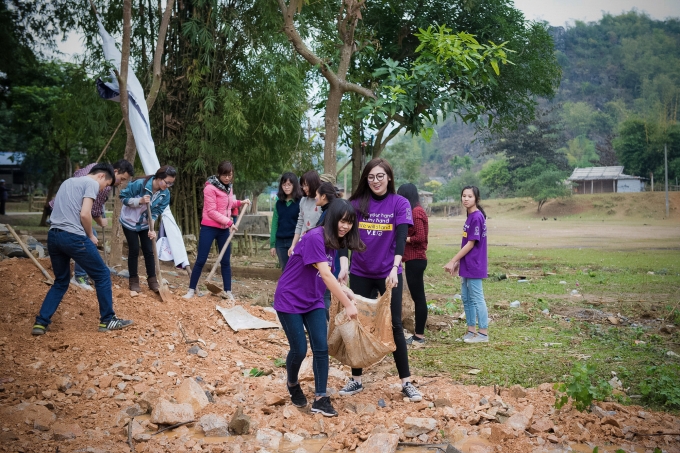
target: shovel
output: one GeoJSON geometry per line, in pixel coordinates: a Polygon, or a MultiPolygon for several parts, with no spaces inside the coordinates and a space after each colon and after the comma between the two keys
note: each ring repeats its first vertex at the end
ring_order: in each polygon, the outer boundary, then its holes
{"type": "MultiPolygon", "coordinates": [[[[161,271],[160,264],[156,247],[156,237],[152,241],[157,277],[159,284],[159,292],[161,299],[165,302],[169,302],[171,299],[171,294],[172,294],[167,286],[164,282],[161,271]]],[[[147,212],[148,220],[150,231],[154,231],[154,222],[152,217],[151,208],[150,204],[147,204],[147,212]]]]}
{"type": "Polygon", "coordinates": [[[45,277],[47,279],[42,281],[49,285],[54,285],[54,280],[47,271],[37,260],[32,254],[27,247],[19,237],[10,224],[6,224],[6,226],[14,238],[18,243],[21,247],[24,252],[32,261],[35,265],[42,273],[45,277]]]}
{"type": "MultiPolygon", "coordinates": [[[[224,290],[210,281],[213,277],[217,267],[226,251],[236,231],[231,231],[229,236],[214,264],[206,280],[206,285],[208,289],[212,294],[218,295],[224,290]]],[[[239,215],[235,224],[235,226],[237,229],[246,210],[244,206],[239,215]]]]}

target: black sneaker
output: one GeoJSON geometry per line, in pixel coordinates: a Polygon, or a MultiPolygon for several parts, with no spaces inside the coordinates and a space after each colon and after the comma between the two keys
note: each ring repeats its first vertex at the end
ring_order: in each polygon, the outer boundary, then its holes
{"type": "Polygon", "coordinates": [[[291,396],[291,400],[294,406],[299,407],[304,407],[309,403],[303,392],[299,383],[294,386],[287,386],[289,392],[291,396]]]}
{"type": "Polygon", "coordinates": [[[320,413],[327,417],[333,417],[338,416],[338,413],[333,407],[330,400],[330,397],[326,396],[314,401],[312,405],[311,412],[314,413],[320,413]]]}
{"type": "Polygon", "coordinates": [[[42,325],[38,324],[34,324],[33,328],[32,329],[32,335],[37,336],[46,334],[47,326],[42,325]]]}
{"type": "Polygon", "coordinates": [[[402,388],[402,393],[412,402],[417,402],[422,401],[422,396],[418,390],[410,383],[412,382],[407,382],[402,388]]]}
{"type": "Polygon", "coordinates": [[[363,391],[363,387],[361,383],[357,382],[352,377],[345,386],[345,387],[338,392],[340,396],[348,396],[353,395],[362,391],[363,391]]]}
{"type": "Polygon", "coordinates": [[[108,322],[100,323],[98,330],[100,332],[107,332],[113,330],[119,330],[127,327],[134,324],[132,320],[125,320],[119,319],[114,315],[108,322]]]}
{"type": "Polygon", "coordinates": [[[425,338],[419,338],[414,335],[406,339],[406,344],[409,345],[410,345],[414,343],[425,344],[426,342],[425,338]]]}

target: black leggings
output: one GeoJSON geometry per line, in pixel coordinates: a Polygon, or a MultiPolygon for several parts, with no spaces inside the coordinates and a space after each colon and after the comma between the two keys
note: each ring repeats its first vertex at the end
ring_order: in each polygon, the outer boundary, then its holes
{"type": "Polygon", "coordinates": [[[427,260],[414,259],[405,263],[405,274],[408,287],[415,306],[415,333],[423,336],[426,325],[428,312],[427,308],[427,304],[424,286],[424,273],[427,266],[427,260]]]}
{"type": "Polygon", "coordinates": [[[155,277],[156,275],[155,263],[152,240],[148,236],[148,230],[143,230],[138,232],[122,227],[127,241],[129,250],[128,259],[128,268],[130,277],[138,277],[138,261],[141,241],[141,247],[145,262],[147,277],[155,277]]]}
{"type": "MultiPolygon", "coordinates": [[[[398,273],[398,285],[392,289],[392,293],[390,306],[392,319],[392,328],[396,349],[393,353],[393,356],[400,379],[410,377],[407,348],[402,325],[402,303],[403,281],[402,275],[398,273]]],[[[358,295],[369,298],[377,298],[378,292],[384,293],[386,289],[385,282],[385,278],[377,279],[368,278],[350,274],[350,289],[358,295]]],[[[352,368],[352,376],[362,376],[362,368],[352,368]]]]}

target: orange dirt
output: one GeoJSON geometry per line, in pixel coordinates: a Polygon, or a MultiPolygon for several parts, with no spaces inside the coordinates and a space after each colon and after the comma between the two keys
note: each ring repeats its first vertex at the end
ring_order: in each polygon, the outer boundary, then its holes
{"type": "MultiPolygon", "coordinates": [[[[70,287],[46,335],[32,338],[30,329],[48,287],[40,281],[41,274],[28,260],[15,258],[0,262],[0,289],[4,309],[0,317],[0,451],[47,451],[128,452],[127,433],[120,411],[139,400],[140,394],[153,389],[171,398],[183,379],[200,377],[202,387],[213,395],[214,401],[196,414],[196,418],[213,412],[229,419],[240,405],[252,420],[252,431],[267,428],[319,438],[307,451],[355,450],[372,432],[385,431],[399,434],[402,441],[438,443],[447,439],[466,452],[494,452],[517,453],[551,451],[563,445],[599,445],[601,453],[616,444],[626,451],[651,451],[657,446],[667,452],[680,452],[680,418],[666,413],[641,412],[643,408],[602,402],[602,409],[616,411],[612,417],[601,418],[591,413],[579,413],[568,406],[559,411],[553,409],[555,397],[550,383],[535,389],[500,389],[500,397],[494,394],[494,388],[456,385],[446,376],[414,377],[425,398],[422,403],[404,403],[391,357],[365,372],[365,392],[346,398],[336,396],[350,370],[331,359],[332,371],[328,386],[340,417],[329,419],[291,406],[285,391],[285,368],[275,368],[274,359],[286,357],[287,341],[282,330],[231,331],[215,308],[216,303],[226,307],[226,301],[210,295],[187,301],[179,297],[187,283],[188,277],[169,277],[176,293],[167,305],[145,287],[141,296],[130,298],[126,280],[114,276],[114,307],[119,317],[136,321],[134,327],[104,334],[97,332],[98,312],[94,293],[70,287]],[[499,398],[515,413],[524,413],[530,420],[528,433],[488,419],[500,403],[499,398]],[[420,438],[405,438],[404,427],[406,417],[433,418],[437,427],[420,438]],[[189,338],[205,340],[205,359],[189,353],[177,323],[181,322],[189,338]],[[246,376],[253,367],[274,372],[261,377],[246,376]],[[37,412],[50,419],[54,413],[56,420],[41,424],[33,420],[37,412]],[[272,394],[284,397],[283,404],[268,405],[272,394]],[[657,431],[672,432],[676,435],[643,436],[657,431]],[[479,406],[483,396],[491,404],[479,406]],[[387,404],[385,408],[378,407],[380,398],[387,404]]],[[[260,450],[253,436],[203,438],[197,426],[191,425],[135,443],[136,451],[171,452],[252,452],[260,450]]],[[[271,293],[273,282],[241,280],[234,285],[234,294],[256,299],[261,292],[271,293]]],[[[255,315],[274,321],[275,315],[243,298],[236,302],[255,315]]],[[[313,393],[313,380],[305,380],[302,387],[309,398],[313,393]]],[[[149,434],[156,428],[140,417],[149,434]]],[[[42,263],[50,268],[48,258],[42,263]]]]}

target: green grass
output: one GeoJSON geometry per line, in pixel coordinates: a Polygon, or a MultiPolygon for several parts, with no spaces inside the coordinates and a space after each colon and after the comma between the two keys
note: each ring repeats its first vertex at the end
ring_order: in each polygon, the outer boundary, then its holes
{"type": "MultiPolygon", "coordinates": [[[[626,395],[640,395],[639,385],[646,376],[647,367],[680,362],[665,353],[672,349],[679,353],[680,334],[666,335],[658,332],[659,324],[653,319],[664,318],[667,324],[680,321],[680,253],[676,250],[638,250],[626,251],[568,248],[548,248],[526,249],[511,247],[489,247],[489,274],[520,274],[529,277],[529,283],[518,283],[516,278],[503,279],[491,278],[484,281],[485,296],[492,321],[490,328],[491,343],[484,345],[468,345],[454,340],[465,332],[464,321],[449,331],[427,332],[429,347],[410,351],[411,365],[419,374],[448,373],[454,379],[468,384],[509,386],[515,384],[530,387],[545,382],[560,382],[578,360],[586,360],[596,366],[598,378],[611,379],[611,371],[616,372],[626,388],[630,388],[626,395]],[[641,327],[613,326],[606,319],[590,322],[553,315],[588,308],[625,316],[641,327]],[[494,304],[516,300],[521,302],[520,309],[495,309],[494,304]],[[478,375],[467,374],[470,368],[482,369],[478,375]],[[586,297],[575,297],[570,294],[574,288],[586,297]],[[552,316],[545,316],[541,311],[548,308],[552,316]]],[[[441,267],[457,252],[456,248],[435,239],[428,252],[428,267],[425,278],[428,297],[441,311],[458,314],[462,312],[462,303],[452,297],[460,292],[460,279],[445,275],[441,267]]]]}

